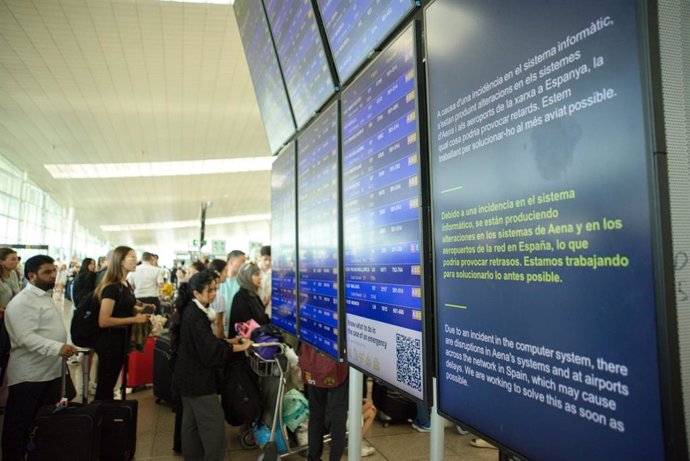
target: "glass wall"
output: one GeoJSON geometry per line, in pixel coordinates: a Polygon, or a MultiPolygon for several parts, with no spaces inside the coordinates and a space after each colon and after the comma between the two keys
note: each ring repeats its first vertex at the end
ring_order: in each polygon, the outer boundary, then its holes
{"type": "MultiPolygon", "coordinates": [[[[17,244],[30,245],[49,245],[48,254],[57,260],[66,261],[72,255],[80,260],[87,256],[94,258],[107,253],[107,242],[100,239],[78,223],[74,225],[73,254],[67,256],[69,237],[69,212],[55,200],[27,178],[25,174],[5,158],[0,155],[0,246],[17,244]]],[[[43,252],[34,250],[32,254],[43,252]]]]}

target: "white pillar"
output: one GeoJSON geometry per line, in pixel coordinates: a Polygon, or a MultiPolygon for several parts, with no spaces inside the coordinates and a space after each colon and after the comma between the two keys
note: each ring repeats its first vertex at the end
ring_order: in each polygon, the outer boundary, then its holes
{"type": "Polygon", "coordinates": [[[433,378],[433,395],[434,393],[433,405],[431,409],[431,423],[430,446],[430,461],[442,461],[444,458],[444,441],[445,419],[440,416],[437,411],[438,407],[438,398],[436,390],[436,378],[433,378]]]}
{"type": "Polygon", "coordinates": [[[361,461],[362,423],[362,402],[363,374],[350,366],[349,373],[349,416],[348,429],[349,433],[348,444],[348,461],[361,461]]]}
{"type": "Polygon", "coordinates": [[[71,260],[73,254],[74,242],[74,237],[76,224],[75,215],[75,209],[72,207],[68,207],[68,213],[66,231],[63,237],[63,246],[65,250],[65,255],[67,267],[68,267],[71,260]]]}

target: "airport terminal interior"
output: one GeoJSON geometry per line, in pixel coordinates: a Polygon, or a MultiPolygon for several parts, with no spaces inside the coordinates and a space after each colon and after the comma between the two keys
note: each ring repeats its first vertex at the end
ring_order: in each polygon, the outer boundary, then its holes
{"type": "MultiPolygon", "coordinates": [[[[6,405],[8,381],[17,396],[54,380],[60,356],[79,355],[71,344],[104,352],[85,386],[88,397],[106,400],[123,362],[132,365],[126,398],[138,401],[135,460],[176,460],[184,457],[174,444],[175,413],[167,398],[185,409],[187,453],[237,461],[271,458],[273,441],[266,448],[268,399],[280,403],[295,446],[307,444],[307,396],[315,415],[330,395],[327,425],[336,433],[344,422],[345,369],[354,390],[360,384],[380,411],[353,459],[397,461],[452,460],[689,460],[690,423],[690,2],[684,0],[109,0],[0,0],[0,403],[4,451],[47,454],[55,444],[36,435],[58,431],[58,414],[27,419],[30,403],[6,405]],[[301,365],[307,395],[282,396],[283,361],[301,365]],[[220,407],[228,420],[252,411],[253,431],[223,423],[227,445],[221,449],[220,407]],[[37,323],[52,320],[50,338],[39,336],[17,312],[36,314],[37,323]],[[262,398],[260,410],[247,404],[227,410],[234,396],[262,398]],[[118,340],[144,348],[126,361],[118,340]],[[53,303],[26,302],[47,290],[53,303]],[[172,380],[182,389],[180,399],[170,397],[172,380]],[[188,427],[208,423],[202,437],[188,427]],[[43,276],[40,255],[52,257],[43,276]],[[204,340],[206,355],[189,345],[204,340]],[[247,385],[247,369],[261,384],[247,385]]],[[[81,359],[68,359],[79,402],[83,402],[81,359]]],[[[359,397],[350,388],[349,414],[360,418],[359,397]]],[[[361,418],[365,428],[373,417],[365,398],[361,418]]],[[[109,415],[112,427],[131,427],[127,419],[109,415]]],[[[88,403],[73,411],[102,411],[102,404],[88,403]]],[[[79,434],[69,434],[64,449],[80,444],[79,434]]],[[[286,454],[288,460],[306,459],[304,452],[286,454]]],[[[122,441],[122,459],[133,458],[122,441]]]]}

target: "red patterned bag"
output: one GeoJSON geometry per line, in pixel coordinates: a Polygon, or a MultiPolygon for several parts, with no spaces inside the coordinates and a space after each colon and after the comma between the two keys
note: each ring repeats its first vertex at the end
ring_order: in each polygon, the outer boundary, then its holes
{"type": "Polygon", "coordinates": [[[305,383],[318,387],[325,388],[332,388],[341,385],[348,377],[349,367],[347,363],[339,363],[334,359],[318,351],[307,344],[303,343],[300,350],[300,356],[299,361],[305,383]]]}

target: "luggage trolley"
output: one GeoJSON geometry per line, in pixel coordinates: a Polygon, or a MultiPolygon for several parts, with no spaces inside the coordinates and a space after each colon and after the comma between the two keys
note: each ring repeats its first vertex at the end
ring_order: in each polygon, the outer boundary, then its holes
{"type": "MultiPolygon", "coordinates": [[[[265,400],[264,389],[266,384],[274,380],[278,381],[274,406],[269,440],[263,448],[263,453],[258,457],[258,461],[272,461],[307,450],[308,445],[292,448],[285,424],[283,423],[282,404],[287,382],[288,364],[285,354],[285,345],[279,342],[268,342],[264,343],[254,343],[250,349],[246,352],[249,364],[253,371],[260,377],[262,386],[262,400],[265,400]],[[278,351],[272,359],[266,359],[259,354],[258,349],[268,347],[277,347],[278,351]],[[277,430],[281,433],[287,449],[285,453],[280,454],[276,441],[277,430]]],[[[330,441],[330,436],[325,441],[330,441]]]]}

